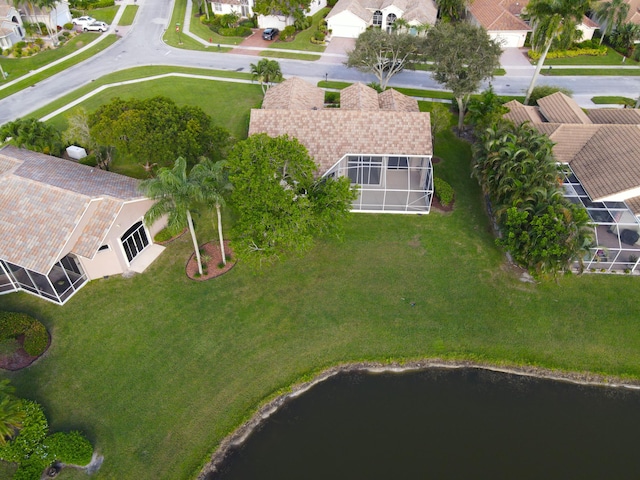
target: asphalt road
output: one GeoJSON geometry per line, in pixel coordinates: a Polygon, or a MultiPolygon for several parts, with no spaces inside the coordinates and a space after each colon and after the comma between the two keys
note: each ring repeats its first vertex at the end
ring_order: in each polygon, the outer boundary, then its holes
{"type": "MultiPolygon", "coordinates": [[[[223,53],[182,50],[167,46],[161,40],[170,20],[173,4],[172,0],[138,0],[140,7],[134,25],[124,37],[102,52],[81,63],[0,101],[0,124],[21,117],[82,86],[109,73],[137,66],[156,65],[167,65],[228,70],[248,71],[250,63],[256,63],[256,57],[223,53]]],[[[620,95],[635,97],[640,94],[640,77],[608,77],[564,76],[560,77],[541,77],[538,84],[551,84],[570,88],[575,96],[620,95]]],[[[374,77],[335,63],[311,62],[279,59],[284,76],[297,76],[317,80],[324,79],[326,74],[330,80],[372,82],[374,77]]],[[[494,78],[492,84],[498,94],[522,95],[528,86],[531,76],[531,69],[509,71],[508,75],[494,78]]],[[[392,86],[399,86],[433,89],[442,89],[427,72],[405,71],[393,77],[392,86]]]]}

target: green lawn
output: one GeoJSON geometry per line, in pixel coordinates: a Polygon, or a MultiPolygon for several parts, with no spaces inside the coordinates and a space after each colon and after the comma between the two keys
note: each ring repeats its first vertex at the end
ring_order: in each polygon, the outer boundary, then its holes
{"type": "Polygon", "coordinates": [[[552,69],[550,67],[546,67],[541,70],[541,74],[547,76],[636,76],[640,75],[640,68],[630,69],[615,69],[581,68],[574,68],[552,69]]]}
{"type": "Polygon", "coordinates": [[[139,6],[137,5],[127,5],[122,15],[118,24],[121,26],[125,26],[132,25],[138,10],[139,6]]]}
{"type": "MultiPolygon", "coordinates": [[[[176,0],[174,6],[172,17],[169,27],[166,31],[164,37],[164,41],[168,44],[175,47],[186,49],[207,51],[215,47],[208,47],[190,38],[183,33],[185,15],[186,13],[186,0],[176,0]],[[175,27],[179,22],[181,30],[180,34],[177,33],[175,27]]],[[[244,39],[241,37],[224,37],[213,32],[205,25],[201,23],[197,15],[197,8],[194,8],[190,26],[190,32],[198,36],[207,42],[211,39],[211,45],[214,46],[219,44],[226,45],[237,45],[244,39]]],[[[221,51],[228,51],[228,49],[224,49],[221,51]]]]}
{"type": "Polygon", "coordinates": [[[606,56],[599,56],[583,55],[576,57],[553,59],[546,59],[544,65],[578,65],[593,66],[595,67],[605,65],[609,66],[613,65],[628,66],[638,66],[640,63],[628,58],[623,62],[624,57],[611,48],[608,48],[606,56]]]}
{"type": "Polygon", "coordinates": [[[269,50],[264,50],[259,53],[260,56],[264,57],[293,59],[309,61],[316,61],[320,59],[322,55],[318,55],[299,53],[293,53],[289,52],[275,51],[271,49],[267,49],[269,50]]]}
{"type": "Polygon", "coordinates": [[[87,10],[85,14],[93,17],[97,20],[102,21],[109,24],[113,23],[114,18],[118,11],[119,6],[115,5],[114,6],[96,9],[87,10]]]}
{"type": "MultiPolygon", "coordinates": [[[[455,211],[421,216],[354,214],[342,239],[321,241],[306,257],[284,260],[256,275],[240,263],[222,278],[198,283],[185,278],[184,267],[191,250],[188,235],[174,242],[145,273],[128,279],[116,277],[91,282],[62,308],[22,293],[0,296],[0,309],[25,311],[44,321],[54,340],[48,355],[26,370],[3,375],[16,382],[18,394],[42,402],[53,430],[82,429],[106,458],[96,478],[192,479],[221,439],[252,414],[267,399],[328,366],[351,361],[404,361],[429,357],[470,360],[503,365],[532,365],[562,370],[587,371],[640,379],[640,332],[637,327],[639,279],[629,276],[569,276],[537,285],[519,282],[517,272],[506,266],[490,232],[479,189],[470,175],[470,147],[448,132],[435,141],[435,154],[443,159],[434,169],[457,191],[455,211]]],[[[197,217],[200,243],[215,238],[209,216],[197,217]]],[[[237,107],[245,92],[227,92],[224,101],[242,111],[234,122],[246,120],[247,107],[237,107]]],[[[64,471],[60,479],[86,479],[85,473],[64,471]]],[[[218,96],[210,87],[206,102],[192,94],[203,105],[218,96]]],[[[195,86],[178,85],[183,96],[195,86]]],[[[164,87],[176,88],[176,81],[164,87]]]]}
{"type": "Polygon", "coordinates": [[[324,8],[313,15],[313,21],[311,27],[303,31],[297,33],[292,41],[283,42],[278,40],[271,45],[271,48],[276,49],[282,49],[297,50],[315,52],[322,52],[326,49],[325,45],[312,44],[310,40],[316,31],[318,25],[331,10],[328,8],[324,8]]]}
{"type": "Polygon", "coordinates": [[[619,96],[597,96],[590,99],[595,104],[615,104],[628,105],[632,107],[635,105],[635,100],[631,98],[619,96]]]}

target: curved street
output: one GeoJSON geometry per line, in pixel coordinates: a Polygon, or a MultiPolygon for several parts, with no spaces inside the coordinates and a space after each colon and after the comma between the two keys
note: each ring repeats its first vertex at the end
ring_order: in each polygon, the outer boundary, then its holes
{"type": "MultiPolygon", "coordinates": [[[[248,71],[250,63],[256,63],[255,57],[246,55],[185,50],[167,46],[161,39],[171,19],[173,1],[165,0],[152,1],[140,0],[138,12],[133,26],[115,44],[87,60],[6,98],[0,101],[0,124],[26,115],[62,96],[109,73],[134,67],[153,65],[167,65],[224,70],[248,71]]],[[[551,84],[566,87],[572,90],[577,101],[583,106],[592,95],[618,95],[635,97],[640,94],[640,77],[634,76],[619,77],[613,76],[557,76],[540,78],[538,84],[551,84]]],[[[298,76],[318,81],[326,76],[331,80],[372,82],[375,78],[338,63],[319,60],[314,62],[295,60],[279,59],[284,76],[298,76]]],[[[492,83],[497,93],[513,95],[523,94],[531,79],[534,68],[504,64],[507,75],[493,78],[492,83]]],[[[415,71],[405,71],[392,78],[391,86],[397,86],[436,89],[442,88],[427,72],[415,71]]]]}

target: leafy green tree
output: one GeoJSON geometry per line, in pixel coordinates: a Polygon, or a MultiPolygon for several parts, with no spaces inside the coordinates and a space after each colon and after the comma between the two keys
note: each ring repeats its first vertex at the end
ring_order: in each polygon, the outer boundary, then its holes
{"type": "Polygon", "coordinates": [[[472,93],[478,90],[482,81],[492,78],[495,70],[500,65],[499,60],[502,51],[500,45],[491,39],[483,28],[464,22],[453,24],[441,22],[430,30],[426,42],[426,54],[434,60],[433,78],[453,92],[459,109],[458,131],[462,131],[466,107],[472,93]]]}
{"type": "Polygon", "coordinates": [[[171,166],[176,158],[184,157],[189,165],[194,165],[202,155],[217,161],[222,158],[231,141],[229,133],[223,128],[214,125],[211,118],[199,107],[187,106],[180,107],[170,99],[160,96],[151,98],[124,100],[117,98],[102,106],[89,117],[89,127],[91,136],[98,145],[115,147],[119,152],[140,159],[147,167],[156,162],[160,167],[171,166]]]}
{"type": "Polygon", "coordinates": [[[194,178],[187,174],[187,163],[184,158],[180,157],[175,160],[173,168],[164,167],[159,170],[157,177],[142,181],[139,187],[140,191],[148,197],[157,201],[147,212],[144,218],[146,223],[151,225],[166,215],[167,219],[167,228],[175,234],[188,226],[191,236],[197,261],[199,274],[203,274],[201,259],[191,212],[203,199],[200,186],[194,178]]]}
{"type": "Polygon", "coordinates": [[[347,66],[375,75],[382,90],[386,89],[391,78],[405,68],[411,67],[411,63],[416,57],[419,51],[419,39],[407,33],[389,33],[378,28],[373,28],[365,31],[357,38],[354,49],[348,53],[347,66]]]}
{"type": "Polygon", "coordinates": [[[601,32],[600,43],[601,45],[605,36],[609,35],[613,30],[618,28],[625,20],[629,11],[630,5],[623,0],[611,0],[609,1],[602,1],[596,4],[595,11],[595,17],[599,24],[601,32]]]}
{"type": "Polygon", "coordinates": [[[66,116],[68,127],[62,134],[62,140],[68,144],[77,144],[83,147],[92,148],[96,147],[90,134],[89,125],[89,115],[83,107],[79,107],[74,109],[66,116]]]}
{"type": "Polygon", "coordinates": [[[590,0],[532,0],[526,7],[527,14],[530,18],[533,33],[531,42],[534,50],[542,52],[526,95],[525,104],[529,103],[530,96],[550,48],[554,40],[560,35],[576,30],[576,27],[590,7],[590,0]]]}
{"type": "Polygon", "coordinates": [[[288,0],[255,0],[253,10],[256,14],[263,15],[293,16],[297,10],[308,11],[312,0],[303,0],[292,2],[288,0]]]}
{"type": "Polygon", "coordinates": [[[28,119],[20,119],[4,124],[0,129],[0,143],[7,142],[18,147],[24,148],[38,152],[58,156],[62,154],[62,141],[60,132],[51,125],[32,118],[28,119]]]}
{"type": "Polygon", "coordinates": [[[301,253],[310,249],[314,240],[314,236],[337,232],[347,215],[354,197],[348,178],[335,179],[331,178],[313,179],[316,168],[305,147],[296,140],[285,136],[273,138],[259,133],[237,144],[228,156],[229,176],[233,189],[230,199],[238,218],[233,228],[234,248],[236,255],[253,265],[260,265],[264,262],[269,262],[289,253],[301,253]]]}
{"type": "Polygon", "coordinates": [[[557,92],[561,92],[570,97],[574,94],[570,89],[563,87],[548,85],[541,85],[535,87],[532,91],[529,100],[529,104],[533,105],[537,105],[538,100],[552,94],[557,92]]]}
{"type": "Polygon", "coordinates": [[[430,112],[430,118],[432,141],[434,145],[439,134],[449,129],[451,122],[451,114],[448,107],[441,103],[435,103],[430,112]]]}
{"type": "Polygon", "coordinates": [[[625,23],[617,27],[610,36],[610,40],[613,46],[628,56],[631,52],[636,41],[640,40],[640,25],[628,22],[630,23],[625,23]]]}
{"type": "Polygon", "coordinates": [[[223,235],[221,209],[226,205],[225,198],[232,190],[232,186],[228,179],[225,161],[214,162],[204,157],[192,170],[190,175],[199,186],[203,200],[209,208],[215,209],[217,218],[217,229],[219,237],[219,241],[222,257],[222,261],[226,266],[226,258],[223,235]]]}
{"type": "Polygon", "coordinates": [[[260,60],[257,64],[250,64],[252,78],[259,81],[264,94],[266,92],[265,83],[268,89],[272,83],[282,80],[283,77],[279,63],[275,60],[265,58],[260,60]]]}

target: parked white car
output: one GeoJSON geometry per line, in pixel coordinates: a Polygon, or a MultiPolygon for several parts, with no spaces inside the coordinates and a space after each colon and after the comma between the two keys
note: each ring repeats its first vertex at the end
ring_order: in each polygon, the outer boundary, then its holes
{"type": "Polygon", "coordinates": [[[87,31],[96,31],[105,32],[109,29],[109,25],[104,22],[96,21],[94,22],[83,26],[83,30],[86,32],[87,31]]]}
{"type": "Polygon", "coordinates": [[[77,26],[81,26],[83,27],[92,23],[96,22],[96,19],[90,16],[83,16],[76,18],[72,19],[72,23],[77,26]]]}

